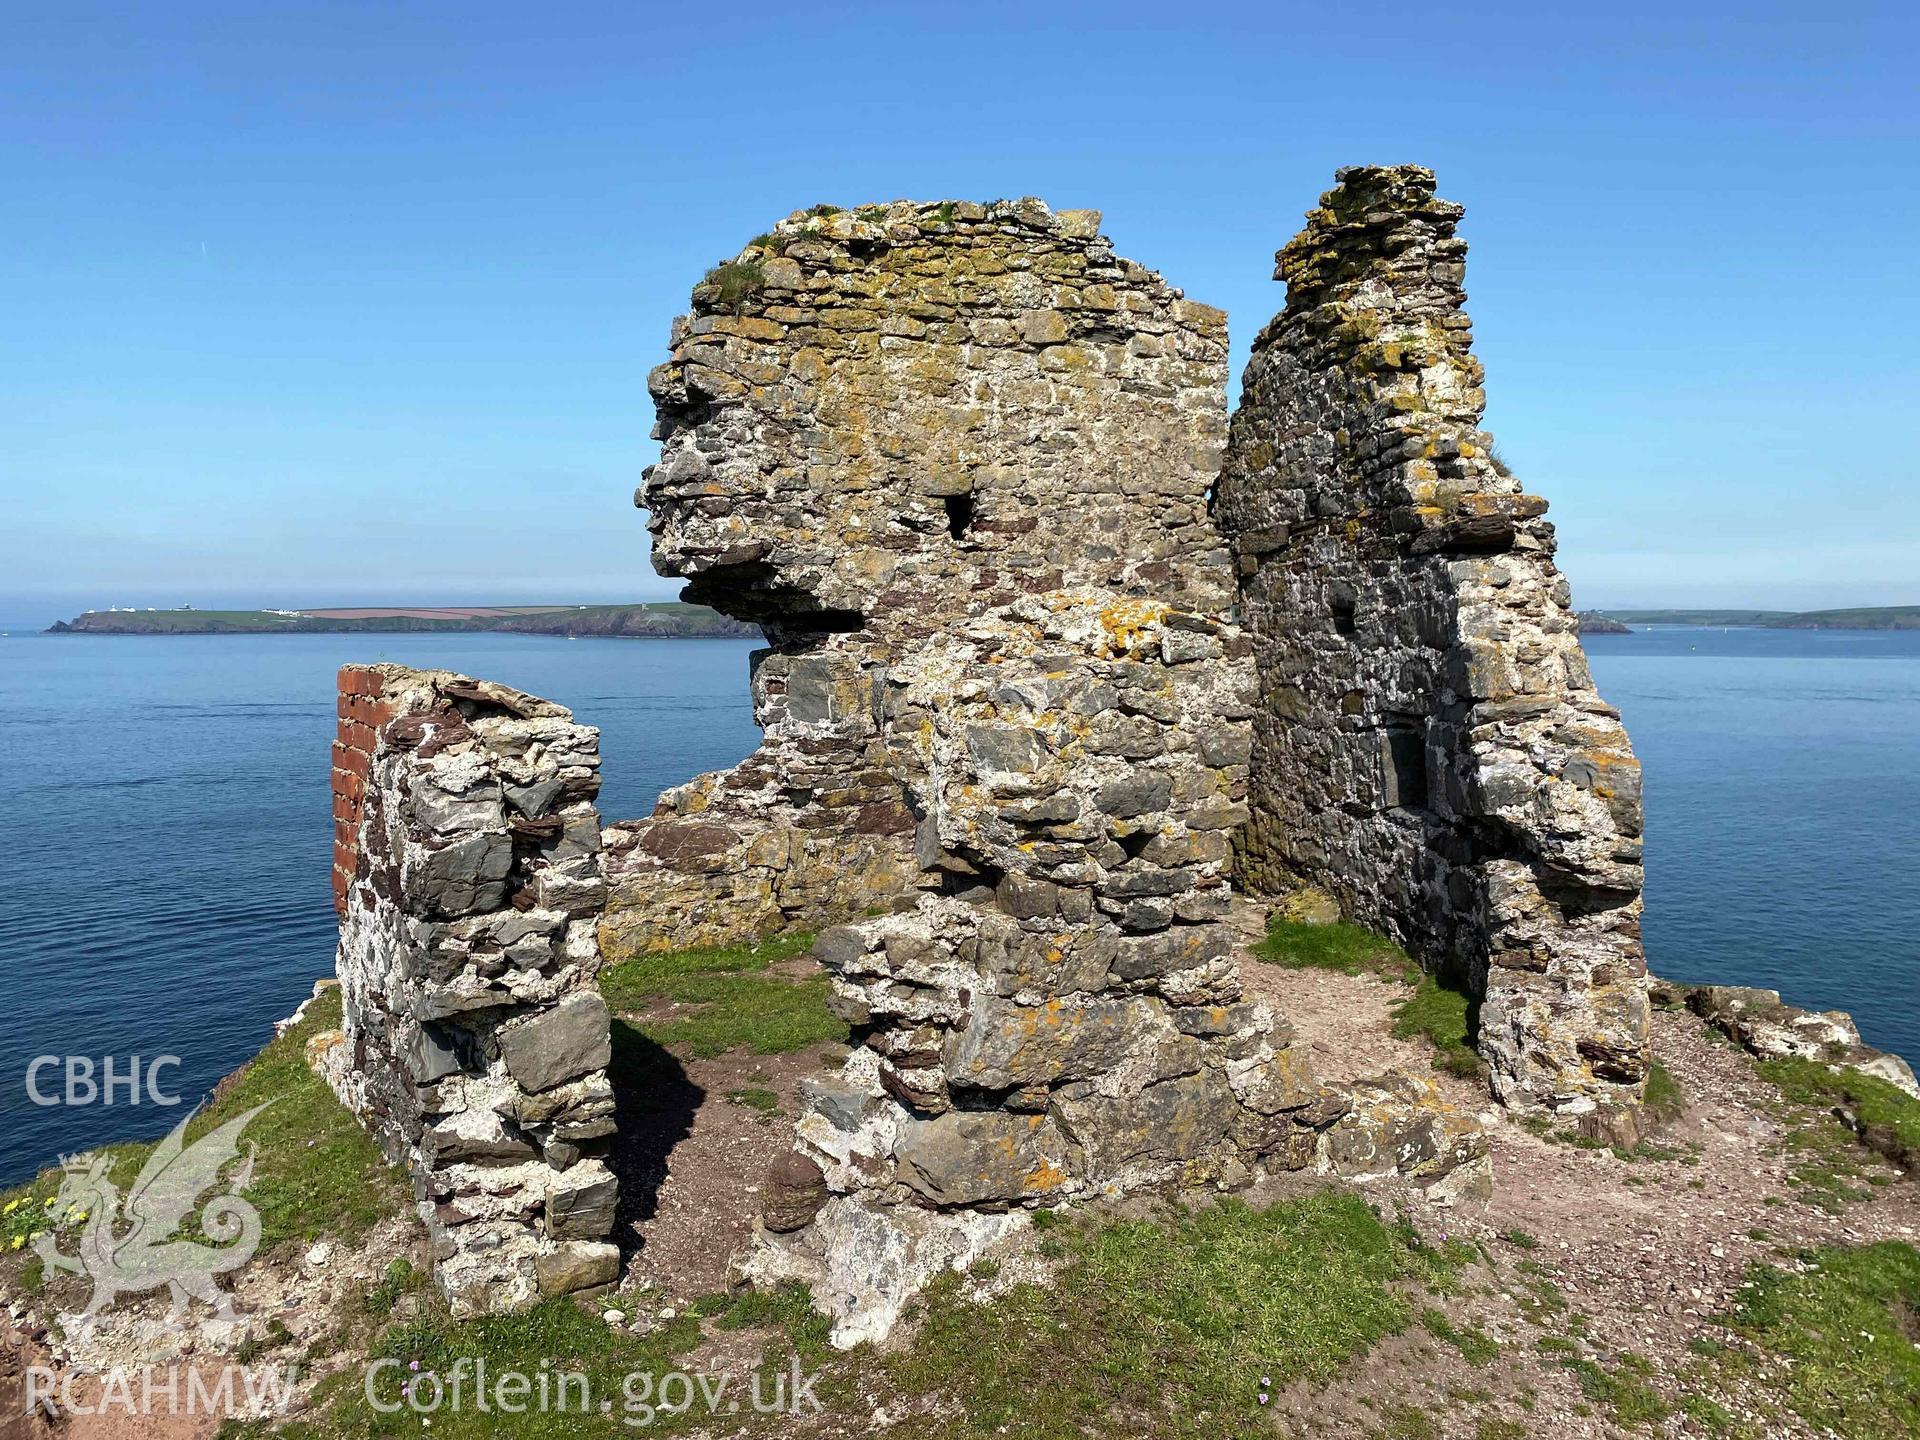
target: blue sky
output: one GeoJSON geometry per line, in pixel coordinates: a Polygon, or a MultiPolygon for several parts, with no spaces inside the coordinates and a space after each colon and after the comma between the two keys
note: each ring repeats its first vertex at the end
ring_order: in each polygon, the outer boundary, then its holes
{"type": "Polygon", "coordinates": [[[0,613],[13,622],[105,605],[661,598],[631,492],[652,455],[645,377],[698,275],[780,215],[807,203],[1039,194],[1057,206],[1100,207],[1120,250],[1232,314],[1236,376],[1250,338],[1283,300],[1270,259],[1341,163],[1421,161],[1468,210],[1469,291],[1501,449],[1552,504],[1580,604],[1920,604],[1920,522],[1910,425],[1920,410],[1920,111],[1914,81],[1920,26],[1911,5],[1539,5],[688,5],[435,3],[68,4],[10,8],[0,62],[0,190],[10,201],[0,236],[0,514],[9,548],[0,613]]]}

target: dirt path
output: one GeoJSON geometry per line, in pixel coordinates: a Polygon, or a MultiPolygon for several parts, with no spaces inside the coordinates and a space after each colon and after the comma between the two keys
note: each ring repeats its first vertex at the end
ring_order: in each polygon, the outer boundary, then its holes
{"type": "MultiPolygon", "coordinates": [[[[1872,1198],[1830,1210],[1810,1202],[1790,1172],[1808,1157],[1789,1148],[1789,1113],[1749,1058],[1684,1012],[1655,1014],[1654,1049],[1686,1098],[1683,1111],[1640,1159],[1586,1147],[1508,1117],[1473,1083],[1435,1072],[1423,1042],[1391,1036],[1392,1007],[1405,991],[1386,981],[1313,970],[1287,970],[1241,955],[1246,986],[1288,1018],[1323,1079],[1348,1080],[1398,1064],[1431,1076],[1455,1101],[1486,1116],[1494,1171],[1494,1197],[1478,1214],[1412,1213],[1421,1230],[1475,1240],[1492,1256],[1487,1283],[1440,1305],[1454,1327],[1475,1327],[1500,1344],[1492,1358],[1477,1366],[1422,1326],[1373,1349],[1328,1386],[1276,1395],[1282,1419],[1295,1434],[1589,1436],[1710,1433],[1676,1411],[1649,1429],[1624,1427],[1581,1386],[1579,1371],[1539,1348],[1542,1338],[1615,1373],[1643,1359],[1668,1399],[1683,1397],[1686,1371],[1701,1364],[1692,1346],[1726,1336],[1713,1317],[1727,1312],[1754,1262],[1795,1270],[1800,1247],[1920,1239],[1920,1186],[1861,1152],[1857,1157],[1872,1198]]],[[[1755,1416],[1767,1435],[1815,1434],[1780,1418],[1755,1416]]]]}
{"type": "Polygon", "coordinates": [[[757,1218],[762,1180],[770,1160],[790,1148],[801,1080],[838,1066],[846,1047],[823,1045],[781,1055],[760,1056],[737,1050],[713,1059],[674,1058],[644,1094],[622,1094],[620,1155],[614,1160],[622,1181],[622,1204],[614,1238],[630,1255],[622,1290],[647,1289],[660,1306],[670,1306],[727,1288],[729,1259],[745,1247],[757,1218]]]}

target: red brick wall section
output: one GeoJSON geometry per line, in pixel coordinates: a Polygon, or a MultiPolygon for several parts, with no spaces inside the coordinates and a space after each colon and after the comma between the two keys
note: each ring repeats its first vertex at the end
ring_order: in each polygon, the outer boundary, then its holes
{"type": "Polygon", "coordinates": [[[338,670],[337,735],[332,750],[332,792],[335,843],[332,882],[336,910],[344,915],[357,861],[358,839],[363,803],[379,728],[392,717],[392,706],[384,697],[385,679],[378,670],[348,665],[338,670]]]}

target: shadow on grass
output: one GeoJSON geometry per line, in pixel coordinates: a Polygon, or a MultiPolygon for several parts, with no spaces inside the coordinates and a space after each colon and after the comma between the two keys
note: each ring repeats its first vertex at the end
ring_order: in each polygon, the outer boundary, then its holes
{"type": "Polygon", "coordinates": [[[1451,974],[1427,973],[1422,975],[1413,993],[1395,1009],[1392,1032],[1398,1038],[1424,1037],[1433,1045],[1440,1068],[1465,1078],[1478,1078],[1486,1072],[1477,1051],[1481,1005],[1481,999],[1469,992],[1462,978],[1451,974]]]}

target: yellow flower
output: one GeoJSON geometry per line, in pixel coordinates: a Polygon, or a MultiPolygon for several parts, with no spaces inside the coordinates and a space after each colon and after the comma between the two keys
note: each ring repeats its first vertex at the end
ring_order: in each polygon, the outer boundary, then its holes
{"type": "Polygon", "coordinates": [[[9,1202],[0,1213],[11,1213],[18,1208],[23,1202],[23,1197],[9,1202]]]}
{"type": "Polygon", "coordinates": [[[17,1250],[24,1247],[26,1236],[15,1236],[12,1242],[12,1249],[17,1250]]]}

